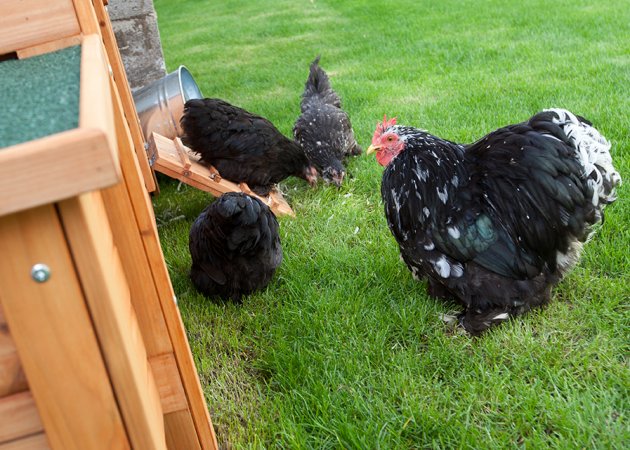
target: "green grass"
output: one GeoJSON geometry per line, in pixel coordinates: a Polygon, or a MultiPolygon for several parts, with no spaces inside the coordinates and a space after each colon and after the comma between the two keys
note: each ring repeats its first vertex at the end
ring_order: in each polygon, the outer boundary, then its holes
{"type": "Polygon", "coordinates": [[[299,101],[310,62],[318,54],[351,117],[360,145],[368,146],[376,122],[386,113],[452,141],[471,141],[500,126],[525,119],[544,107],[564,107],[589,118],[612,141],[615,164],[626,180],[617,203],[608,209],[605,226],[588,246],[579,267],[555,289],[553,303],[476,339],[447,331],[437,316],[453,308],[427,296],[425,283],[415,283],[401,261],[383,215],[379,189],[382,169],[365,154],[349,162],[349,178],[341,190],[320,186],[313,191],[302,180],[289,180],[280,186],[298,217],[279,219],[285,260],[269,288],[237,305],[211,302],[196,294],[186,275],[190,262],[187,247],[189,225],[211,199],[207,194],[160,176],[161,195],[154,199],[162,244],[220,444],[227,448],[623,448],[630,440],[628,400],[630,373],[628,366],[630,271],[630,189],[630,10],[625,0],[597,1],[566,0],[529,2],[429,0],[365,1],[197,1],[155,0],[164,53],[170,71],[184,63],[192,72],[205,95],[219,97],[269,118],[288,136],[299,111],[299,101]]]}

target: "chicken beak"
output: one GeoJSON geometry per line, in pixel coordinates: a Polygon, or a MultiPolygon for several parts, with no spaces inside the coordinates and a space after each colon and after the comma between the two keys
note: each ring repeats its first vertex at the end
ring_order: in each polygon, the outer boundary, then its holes
{"type": "Polygon", "coordinates": [[[379,150],[380,150],[381,146],[377,145],[371,145],[367,148],[366,153],[367,155],[371,154],[379,150]]]}

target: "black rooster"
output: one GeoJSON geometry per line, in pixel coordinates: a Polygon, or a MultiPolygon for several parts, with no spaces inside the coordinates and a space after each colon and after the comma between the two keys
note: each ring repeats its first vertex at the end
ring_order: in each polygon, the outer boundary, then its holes
{"type": "Polygon", "coordinates": [[[438,297],[458,300],[466,310],[458,316],[460,324],[474,336],[487,328],[549,301],[551,289],[577,262],[583,245],[591,236],[597,224],[602,222],[604,206],[616,200],[615,187],[621,183],[620,175],[613,167],[609,143],[588,121],[563,109],[550,109],[537,114],[525,122],[498,129],[475,143],[465,146],[444,140],[414,128],[397,125],[395,119],[378,124],[368,153],[375,151],[378,162],[385,167],[382,183],[382,195],[389,227],[399,245],[402,257],[415,277],[428,277],[429,293],[438,297]]]}
{"type": "Polygon", "coordinates": [[[224,299],[240,301],[242,297],[267,286],[282,260],[282,250],[278,230],[278,223],[272,211],[257,198],[241,193],[231,192],[225,194],[205,208],[192,225],[189,236],[189,248],[192,259],[190,277],[197,290],[208,297],[219,296],[224,299]]]}
{"type": "Polygon", "coordinates": [[[355,139],[350,120],[346,112],[341,109],[341,99],[331,86],[327,75],[319,65],[319,56],[312,62],[301,101],[301,113],[296,122],[293,130],[295,139],[302,145],[307,156],[317,168],[326,182],[331,182],[340,188],[345,174],[345,169],[342,162],[347,155],[359,155],[362,151],[355,139]]]}
{"type": "Polygon", "coordinates": [[[200,155],[200,162],[213,165],[224,178],[236,182],[246,182],[256,194],[266,196],[275,184],[290,176],[300,177],[306,180],[312,185],[316,183],[317,177],[316,169],[311,166],[302,148],[294,141],[283,136],[270,121],[219,99],[206,98],[189,100],[185,104],[181,124],[184,134],[182,140],[184,144],[200,155]]]}

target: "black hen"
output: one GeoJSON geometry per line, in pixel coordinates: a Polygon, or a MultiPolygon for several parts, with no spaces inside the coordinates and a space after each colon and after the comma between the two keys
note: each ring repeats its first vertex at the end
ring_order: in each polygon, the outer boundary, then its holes
{"type": "Polygon", "coordinates": [[[339,188],[345,175],[345,169],[342,162],[347,155],[359,155],[362,151],[355,139],[350,120],[346,112],[341,109],[341,100],[337,93],[332,89],[328,76],[319,65],[319,55],[311,64],[301,103],[301,113],[296,122],[293,130],[295,138],[302,146],[307,156],[317,168],[325,181],[334,183],[339,188]]]}
{"type": "Polygon", "coordinates": [[[478,334],[490,326],[549,301],[551,289],[577,262],[583,245],[591,236],[595,225],[603,221],[603,207],[616,199],[615,188],[622,180],[612,164],[610,145],[588,121],[563,109],[551,109],[537,114],[525,122],[496,130],[473,144],[465,146],[446,141],[414,128],[396,125],[395,119],[378,125],[368,152],[376,151],[379,164],[386,166],[382,182],[382,195],[389,227],[399,245],[402,257],[415,277],[428,277],[430,294],[460,301],[466,310],[458,317],[462,326],[472,334],[478,334]]]}
{"type": "Polygon", "coordinates": [[[316,183],[317,177],[315,168],[311,166],[302,148],[294,141],[283,136],[270,121],[219,99],[206,98],[189,100],[185,104],[181,124],[184,134],[182,140],[184,144],[200,155],[200,162],[213,165],[224,178],[236,182],[246,182],[253,191],[260,195],[267,195],[275,184],[290,176],[300,177],[312,184],[316,183]]]}
{"type": "Polygon", "coordinates": [[[272,211],[257,198],[241,193],[230,192],[225,194],[204,209],[192,225],[189,236],[189,248],[192,259],[190,277],[197,290],[208,297],[219,296],[224,299],[240,301],[242,297],[267,286],[282,260],[282,250],[278,230],[278,223],[272,211]]]}

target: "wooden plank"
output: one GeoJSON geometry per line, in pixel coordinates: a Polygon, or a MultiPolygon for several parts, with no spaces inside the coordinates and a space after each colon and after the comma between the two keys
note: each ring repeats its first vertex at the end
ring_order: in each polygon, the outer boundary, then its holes
{"type": "Polygon", "coordinates": [[[93,192],[59,203],[59,210],[68,241],[78,272],[101,348],[132,446],[139,449],[166,449],[162,413],[157,388],[147,362],[147,356],[136,316],[131,304],[129,290],[109,225],[107,216],[100,193],[93,192]]]}
{"type": "Polygon", "coordinates": [[[94,11],[98,21],[102,38],[106,51],[116,87],[121,100],[125,117],[127,122],[131,137],[132,147],[136,155],[137,161],[145,188],[149,192],[153,192],[158,189],[155,175],[150,167],[145,146],[146,139],[143,135],[133,99],[122,60],[108,14],[102,1],[95,0],[94,3],[94,11]]]}
{"type": "Polygon", "coordinates": [[[106,136],[100,129],[76,129],[63,132],[50,136],[5,148],[0,153],[0,216],[38,206],[111,185],[119,181],[120,175],[119,168],[116,164],[106,136]]]}
{"type": "MultiPolygon", "coordinates": [[[[131,294],[131,300],[136,312],[148,355],[153,356],[173,351],[164,319],[157,289],[154,283],[143,241],[145,227],[139,226],[136,216],[136,206],[133,204],[130,183],[138,196],[148,196],[143,186],[137,168],[126,121],[122,114],[121,104],[115,92],[114,113],[121,165],[124,174],[123,183],[102,191],[103,199],[105,204],[115,243],[120,253],[122,265],[128,281],[131,294]]],[[[148,202],[140,206],[152,212],[152,208],[148,202]]]]}
{"type": "MultiPolygon", "coordinates": [[[[164,312],[172,342],[179,371],[188,401],[190,414],[201,445],[202,450],[218,450],[218,444],[194,362],[179,310],[174,302],[163,303],[164,312]]],[[[167,439],[167,446],[171,449],[168,439],[185,439],[177,434],[172,433],[179,428],[173,426],[184,419],[176,419],[174,423],[166,419],[170,416],[178,418],[189,412],[186,411],[178,411],[165,416],[165,423],[167,439]]]]}
{"type": "Polygon", "coordinates": [[[13,51],[70,36],[80,34],[80,28],[74,10],[72,0],[57,0],[53,2],[45,0],[3,0],[0,9],[0,54],[8,53],[13,51]]]}
{"type": "Polygon", "coordinates": [[[22,367],[19,358],[14,342],[10,334],[2,309],[0,304],[0,398],[19,392],[27,390],[28,386],[26,378],[22,367]]]}
{"type": "Polygon", "coordinates": [[[29,388],[17,351],[14,346],[8,345],[0,349],[0,398],[16,393],[24,391],[29,388]]]}
{"type": "Polygon", "coordinates": [[[79,22],[82,34],[100,34],[98,20],[94,11],[92,0],[73,0],[76,16],[79,22]]]}
{"type": "Polygon", "coordinates": [[[207,166],[199,163],[199,157],[177,139],[173,140],[154,132],[150,141],[150,153],[154,161],[153,166],[155,170],[204,191],[208,192],[217,197],[227,192],[243,192],[258,198],[270,208],[277,215],[286,215],[295,216],[293,211],[279,191],[275,190],[265,197],[258,196],[244,183],[238,184],[221,177],[216,168],[207,166]],[[186,155],[185,159],[182,154],[186,155]]]}
{"type": "Polygon", "coordinates": [[[149,361],[157,386],[161,402],[163,414],[166,414],[177,411],[187,409],[188,405],[175,358],[174,353],[170,353],[162,355],[154,356],[149,361]]]}
{"type": "MultiPolygon", "coordinates": [[[[188,402],[195,428],[203,449],[217,449],[218,445],[192,356],[179,311],[174,300],[175,296],[168,273],[160,244],[150,199],[140,183],[141,177],[137,161],[130,148],[126,147],[119,142],[121,166],[125,180],[125,184],[132,202],[138,229],[142,238],[154,285],[157,291],[163,316],[167,326],[169,335],[188,402]]],[[[167,428],[167,441],[169,433],[167,428]]]]}
{"type": "MultiPolygon", "coordinates": [[[[160,245],[152,206],[148,195],[142,185],[140,169],[132,149],[128,143],[129,132],[127,123],[115,114],[118,135],[121,166],[129,199],[133,208],[132,212],[126,210],[115,212],[119,208],[128,206],[123,193],[119,192],[107,202],[107,195],[119,187],[103,191],[116,242],[122,254],[123,248],[130,249],[137,244],[132,233],[120,232],[120,242],[116,237],[116,222],[123,224],[136,220],[136,230],[142,240],[147,264],[137,264],[138,258],[142,258],[140,248],[133,256],[121,258],[124,266],[129,260],[133,266],[124,268],[133,293],[132,277],[141,283],[148,283],[156,289],[158,295],[145,299],[140,295],[136,298],[132,295],[134,303],[150,357],[174,352],[181,380],[192,415],[193,425],[192,431],[196,433],[203,449],[218,449],[217,443],[183,326],[174,298],[174,294],[160,245]],[[168,328],[163,334],[145,333],[144,329],[163,323],[164,320],[168,328]],[[147,275],[130,275],[148,267],[151,272],[147,275]],[[168,339],[169,351],[161,351],[157,350],[165,344],[162,339],[168,339]],[[143,325],[146,318],[151,318],[145,328],[143,325]],[[159,299],[159,306],[151,302],[159,299]],[[145,312],[140,312],[142,308],[146,308],[145,312]],[[162,316],[155,317],[156,312],[162,316]]],[[[185,442],[193,438],[178,436],[185,442]]],[[[115,112],[120,102],[115,98],[115,112]]],[[[169,438],[169,428],[166,430],[167,443],[169,438]]],[[[190,431],[190,427],[182,429],[190,431]]],[[[182,428],[170,427],[177,430],[182,428]]]]}
{"type": "Polygon", "coordinates": [[[68,450],[102,449],[105,444],[108,449],[129,449],[129,444],[87,309],[56,211],[53,205],[47,205],[0,218],[0,300],[43,424],[52,448],[68,450]],[[46,263],[50,268],[50,277],[46,282],[38,283],[30,276],[33,263],[46,263]]]}
{"type": "Polygon", "coordinates": [[[114,122],[112,99],[107,65],[100,37],[97,33],[83,36],[81,60],[79,127],[86,129],[94,128],[104,131],[111,149],[115,165],[119,167],[116,133],[114,122]]]}
{"type": "Polygon", "coordinates": [[[23,59],[55,51],[72,46],[81,45],[83,39],[78,35],[67,37],[28,47],[17,51],[17,55],[19,59],[23,59]]]}
{"type": "Polygon", "coordinates": [[[33,398],[29,390],[21,393],[11,395],[0,399],[0,432],[0,443],[3,443],[42,431],[43,427],[33,398]]]}
{"type": "Polygon", "coordinates": [[[164,415],[165,423],[167,444],[168,450],[198,450],[205,447],[201,447],[195,436],[195,426],[189,411],[178,411],[164,415]]]}
{"type": "Polygon", "coordinates": [[[0,450],[49,450],[50,448],[45,433],[39,433],[34,435],[28,436],[24,438],[8,442],[4,444],[0,444],[0,450]]]}

